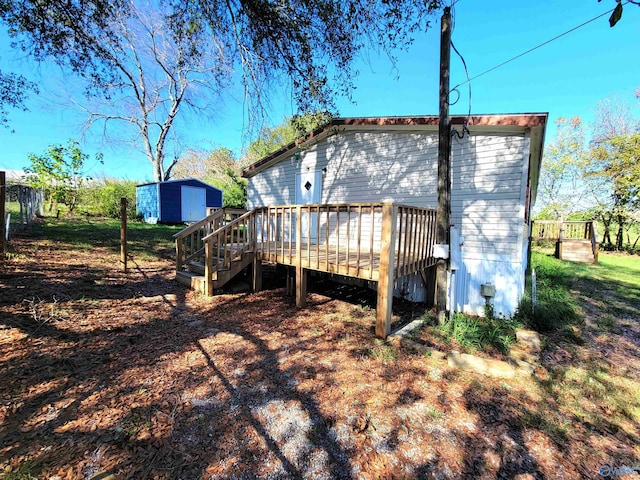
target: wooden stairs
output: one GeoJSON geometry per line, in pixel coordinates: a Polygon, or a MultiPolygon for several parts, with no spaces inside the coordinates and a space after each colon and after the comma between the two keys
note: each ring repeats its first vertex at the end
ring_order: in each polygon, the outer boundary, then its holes
{"type": "Polygon", "coordinates": [[[557,244],[561,251],[557,256],[560,259],[569,261],[585,263],[596,263],[596,258],[594,254],[591,240],[565,239],[561,244],[557,244]]]}
{"type": "MultiPolygon", "coordinates": [[[[250,264],[253,260],[253,251],[249,250],[241,253],[233,257],[231,263],[228,267],[221,264],[218,269],[219,262],[215,257],[213,262],[212,285],[213,290],[220,289],[250,264]]],[[[204,261],[198,261],[192,260],[187,266],[187,270],[176,271],[176,280],[180,283],[200,293],[207,294],[207,288],[205,280],[205,271],[206,269],[204,261]]]]}
{"type": "Polygon", "coordinates": [[[597,264],[599,247],[598,240],[597,221],[561,221],[537,220],[532,223],[530,240],[535,241],[555,241],[555,256],[560,259],[574,262],[591,263],[597,264]]]}
{"type": "Polygon", "coordinates": [[[214,290],[221,288],[251,263],[254,259],[254,253],[253,246],[247,243],[245,233],[247,228],[246,221],[241,220],[247,216],[247,211],[238,209],[220,209],[194,224],[189,226],[174,236],[176,243],[176,280],[183,285],[207,295],[212,295],[214,290]]]}

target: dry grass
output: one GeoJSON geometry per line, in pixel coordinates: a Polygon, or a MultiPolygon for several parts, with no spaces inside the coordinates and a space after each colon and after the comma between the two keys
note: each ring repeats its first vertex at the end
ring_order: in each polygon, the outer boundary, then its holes
{"type": "Polygon", "coordinates": [[[280,288],[255,294],[221,295],[208,300],[174,284],[170,262],[143,258],[129,275],[117,271],[117,254],[106,247],[76,250],[68,243],[23,240],[19,254],[3,266],[0,275],[0,468],[2,479],[123,478],[328,478],[509,478],[526,473],[535,478],[598,478],[600,466],[639,465],[640,334],[637,305],[630,305],[624,318],[589,305],[594,327],[579,325],[583,345],[567,342],[566,336],[548,336],[542,364],[532,379],[496,380],[450,370],[445,363],[378,342],[373,337],[374,310],[314,293],[309,296],[309,307],[298,311],[280,288]],[[34,299],[41,316],[56,312],[47,322],[38,322],[25,299],[34,299]]]}

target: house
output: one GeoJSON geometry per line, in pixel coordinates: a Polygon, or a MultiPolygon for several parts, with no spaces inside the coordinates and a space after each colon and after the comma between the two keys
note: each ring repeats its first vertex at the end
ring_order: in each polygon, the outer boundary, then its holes
{"type": "MultiPolygon", "coordinates": [[[[412,227],[413,219],[427,217],[432,210],[405,210],[404,219],[392,220],[385,232],[382,209],[359,215],[353,213],[359,206],[379,203],[433,209],[437,207],[437,186],[438,116],[359,118],[338,118],[244,169],[243,176],[248,178],[248,209],[269,209],[266,217],[262,214],[254,224],[254,230],[265,232],[276,249],[276,255],[264,253],[261,258],[287,263],[285,248],[300,239],[305,243],[296,254],[299,260],[306,249],[308,254],[303,267],[364,278],[361,267],[340,269],[312,259],[332,250],[328,245],[343,242],[342,250],[332,254],[335,258],[354,255],[353,239],[357,237],[357,255],[359,262],[368,242],[360,239],[368,229],[379,232],[370,237],[371,264],[375,264],[374,253],[384,248],[385,235],[394,235],[390,249],[398,255],[406,254],[408,239],[420,237],[417,248],[428,249],[418,268],[400,268],[401,260],[390,260],[392,274],[377,275],[373,266],[369,279],[378,281],[379,303],[383,277],[391,283],[383,285],[396,296],[415,301],[426,301],[433,298],[433,285],[425,271],[433,267],[433,239],[419,236],[431,228],[425,223],[412,227]],[[317,205],[306,210],[285,210],[290,205],[317,205]],[[292,226],[299,216],[303,225],[296,230],[292,226]],[[338,206],[324,214],[321,206],[338,206]],[[282,206],[282,216],[275,207],[282,206]]],[[[464,116],[452,117],[451,192],[451,224],[449,309],[483,316],[486,302],[492,302],[495,315],[508,316],[514,314],[524,290],[529,244],[530,212],[536,196],[547,117],[546,113],[464,116]]],[[[388,321],[376,332],[381,336],[388,334],[388,321]]]]}
{"type": "Polygon", "coordinates": [[[222,208],[222,191],[197,179],[190,178],[143,184],[136,186],[136,197],[137,213],[143,217],[146,222],[153,223],[157,222],[166,223],[197,222],[206,216],[208,208],[222,208]]]}

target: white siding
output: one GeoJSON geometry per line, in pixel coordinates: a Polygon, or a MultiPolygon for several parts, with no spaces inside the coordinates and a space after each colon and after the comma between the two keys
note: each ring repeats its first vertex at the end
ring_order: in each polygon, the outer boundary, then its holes
{"type": "Polygon", "coordinates": [[[491,300],[496,315],[508,316],[514,313],[524,289],[523,257],[524,197],[526,193],[528,158],[528,137],[524,134],[506,135],[476,135],[459,142],[454,138],[452,160],[452,224],[460,227],[461,242],[460,249],[462,260],[460,267],[453,275],[452,300],[455,311],[463,311],[470,314],[483,315],[485,300],[480,294],[480,284],[490,283],[496,286],[496,296],[491,300]]]}
{"type": "Polygon", "coordinates": [[[295,203],[295,175],[297,166],[286,160],[264,171],[249,179],[248,186],[248,209],[252,209],[260,206],[286,205],[295,203]]]}
{"type": "MultiPolygon", "coordinates": [[[[480,283],[496,284],[495,312],[506,316],[514,312],[524,288],[524,253],[526,245],[524,222],[524,204],[528,171],[529,139],[525,133],[507,134],[476,134],[452,141],[452,159],[451,224],[459,228],[461,240],[461,267],[454,273],[453,302],[455,309],[479,314],[483,314],[484,300],[479,294],[480,283]]],[[[295,202],[295,174],[300,172],[327,169],[323,177],[321,203],[361,203],[391,201],[398,203],[436,208],[437,202],[437,132],[379,131],[345,131],[327,138],[303,152],[298,160],[287,159],[249,179],[249,206],[291,204],[295,202]]],[[[397,280],[395,294],[414,300],[424,300],[424,293],[419,276],[410,276],[397,280]]]]}

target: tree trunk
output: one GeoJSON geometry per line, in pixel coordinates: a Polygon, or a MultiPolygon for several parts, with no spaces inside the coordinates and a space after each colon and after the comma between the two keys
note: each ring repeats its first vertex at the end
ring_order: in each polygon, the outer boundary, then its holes
{"type": "Polygon", "coordinates": [[[604,228],[602,243],[607,245],[610,246],[612,245],[610,234],[610,222],[604,221],[604,218],[602,221],[604,228]]]}
{"type": "Polygon", "coordinates": [[[616,250],[621,251],[623,250],[624,230],[625,220],[623,216],[622,215],[618,215],[618,230],[616,236],[616,250]]]}

